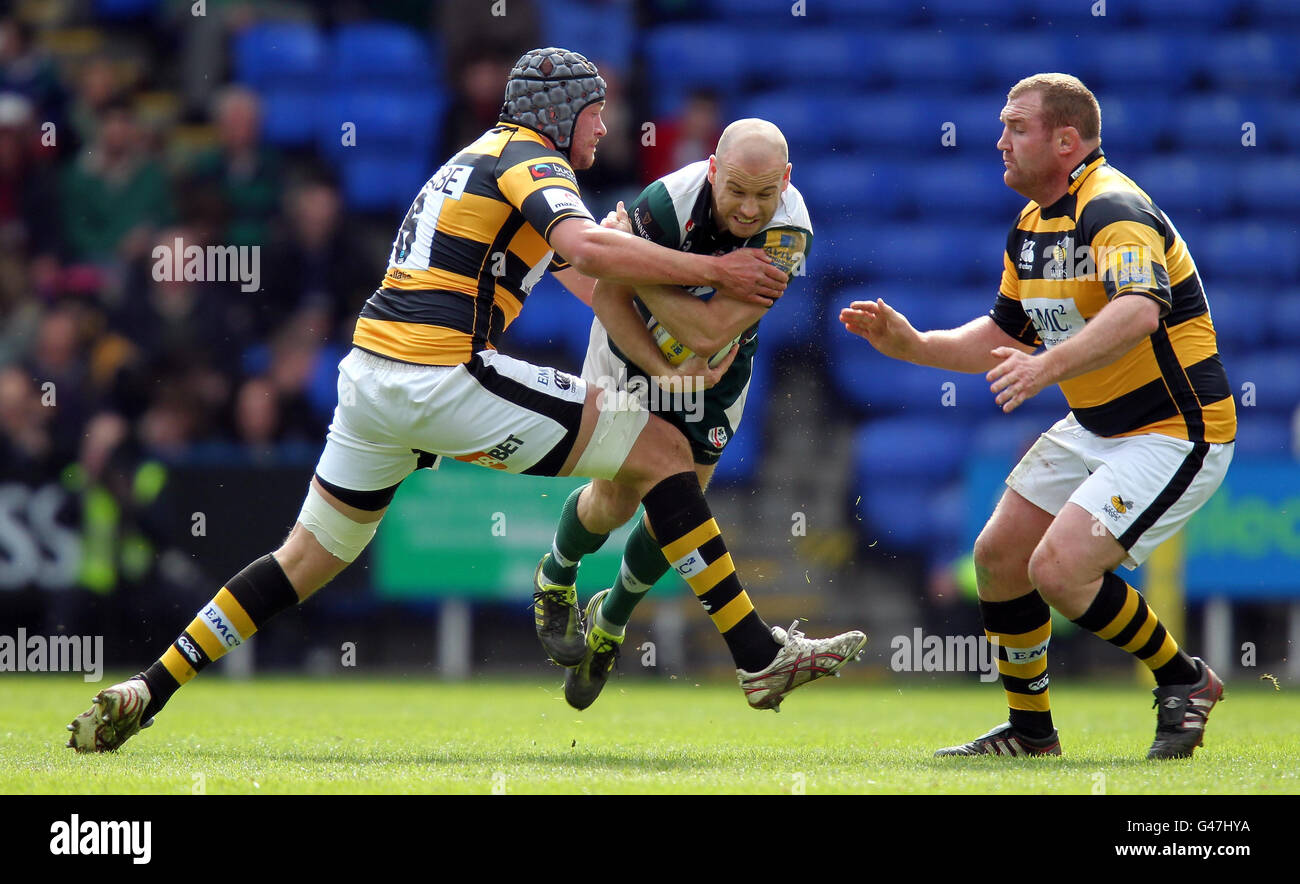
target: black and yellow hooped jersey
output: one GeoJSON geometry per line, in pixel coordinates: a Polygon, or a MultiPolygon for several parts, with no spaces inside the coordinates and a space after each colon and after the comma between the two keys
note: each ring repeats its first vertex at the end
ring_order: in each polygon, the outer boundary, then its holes
{"type": "Polygon", "coordinates": [[[1219,354],[1206,296],[1190,252],[1169,219],[1133,181],[1108,165],[1099,147],[1073,171],[1068,192],[1045,209],[1033,201],[1022,211],[1008,238],[1000,294],[990,315],[1003,330],[1026,345],[1053,347],[1074,335],[1114,297],[1139,294],[1160,304],[1160,328],[1113,363],[1061,383],[1061,388],[1079,424],[1098,435],[1112,437],[1156,433],[1196,442],[1225,443],[1236,438],[1236,417],[1233,397],[1219,354]]]}
{"type": "Polygon", "coordinates": [[[517,125],[502,123],[465,148],[431,177],[414,200],[395,238],[382,285],[367,301],[358,320],[353,341],[356,347],[399,361],[433,365],[453,365],[467,362],[475,352],[494,347],[502,332],[518,316],[531,289],[544,272],[569,266],[555,259],[547,240],[554,225],[567,217],[592,218],[581,199],[574,172],[564,156],[546,145],[539,133],[517,125]]]}

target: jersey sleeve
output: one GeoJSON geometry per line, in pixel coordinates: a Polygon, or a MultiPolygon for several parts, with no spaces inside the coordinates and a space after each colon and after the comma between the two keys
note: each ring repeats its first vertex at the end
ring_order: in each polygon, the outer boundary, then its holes
{"type": "Polygon", "coordinates": [[[1161,317],[1169,313],[1172,301],[1168,272],[1165,263],[1165,222],[1138,193],[1118,191],[1098,195],[1086,205],[1079,220],[1081,239],[1089,245],[1108,300],[1125,295],[1138,295],[1150,298],[1159,304],[1161,317]]]}
{"type": "Polygon", "coordinates": [[[540,234],[549,241],[550,232],[556,223],[569,217],[580,217],[595,221],[582,201],[572,168],[556,155],[542,159],[529,159],[518,162],[498,174],[497,186],[507,201],[522,213],[527,222],[540,234]]]}
{"type": "Polygon", "coordinates": [[[1019,278],[1012,255],[1019,238],[1018,226],[1012,226],[1003,255],[1004,261],[1003,271],[998,295],[989,315],[1002,331],[1026,346],[1039,346],[1041,342],[1032,321],[1021,304],[1019,290],[1019,278]]]}
{"type": "Polygon", "coordinates": [[[652,183],[644,189],[628,208],[628,212],[633,234],[665,247],[678,250],[682,242],[680,227],[673,202],[664,183],[660,180],[652,183]]]}
{"type": "Polygon", "coordinates": [[[767,229],[748,239],[743,246],[747,248],[762,248],[771,258],[773,263],[790,277],[803,275],[807,256],[811,248],[812,234],[808,231],[800,228],[783,226],[767,229]]]}

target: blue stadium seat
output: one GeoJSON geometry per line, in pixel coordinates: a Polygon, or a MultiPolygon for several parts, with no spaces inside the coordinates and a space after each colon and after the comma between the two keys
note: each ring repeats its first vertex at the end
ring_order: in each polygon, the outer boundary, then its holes
{"type": "Polygon", "coordinates": [[[1300,280],[1300,254],[1295,247],[1295,235],[1292,231],[1271,225],[1248,223],[1244,224],[1220,224],[1212,227],[1206,245],[1199,248],[1196,259],[1198,264],[1210,278],[1225,281],[1247,280],[1275,284],[1279,283],[1290,284],[1300,280]]]}
{"type": "MultiPolygon", "coordinates": [[[[817,234],[824,213],[846,214],[869,211],[874,219],[883,219],[896,215],[903,206],[904,188],[911,183],[895,164],[839,155],[815,157],[803,162],[795,153],[791,158],[793,163],[792,180],[804,197],[817,234]]],[[[815,235],[814,250],[818,248],[815,235]]]]}
{"type": "Polygon", "coordinates": [[[236,36],[233,55],[236,77],[239,81],[257,87],[318,87],[327,70],[327,51],[324,39],[313,25],[286,22],[274,22],[252,26],[236,36]]]}
{"type": "Polygon", "coordinates": [[[911,282],[928,286],[942,285],[948,288],[961,285],[968,281],[995,285],[1001,274],[1006,236],[1004,229],[986,224],[973,227],[958,224],[953,220],[948,223],[897,224],[873,229],[872,243],[877,259],[873,275],[886,279],[911,282]]]}
{"type": "Polygon", "coordinates": [[[1235,204],[1238,167],[1225,161],[1193,156],[1160,156],[1119,169],[1131,177],[1177,225],[1181,219],[1213,221],[1228,213],[1235,204]]]}
{"type": "Polygon", "coordinates": [[[890,93],[859,96],[855,100],[840,105],[842,128],[852,139],[854,148],[869,153],[892,150],[900,154],[911,156],[936,152],[941,149],[942,124],[946,118],[942,116],[936,102],[890,93]]]}
{"type": "Polygon", "coordinates": [[[937,484],[955,478],[969,452],[969,439],[962,419],[956,414],[936,414],[921,416],[871,417],[861,423],[856,435],[855,448],[858,475],[893,482],[908,483],[912,482],[937,484]]]}
{"type": "Polygon", "coordinates": [[[1256,404],[1253,408],[1239,408],[1239,412],[1252,412],[1256,410],[1289,418],[1300,406],[1300,354],[1289,348],[1256,352],[1235,361],[1229,375],[1235,392],[1239,395],[1243,384],[1249,382],[1255,384],[1256,404]]]}
{"type": "MultiPolygon", "coordinates": [[[[1208,97],[1192,97],[1179,102],[1177,112],[1173,114],[1171,128],[1178,147],[1217,153],[1239,152],[1242,148],[1243,124],[1248,121],[1260,124],[1262,107],[1261,102],[1248,102],[1226,95],[1208,97]]],[[[1152,101],[1139,109],[1134,119],[1140,125],[1148,110],[1153,110],[1158,102],[1152,101]]],[[[1106,115],[1109,105],[1103,102],[1103,144],[1106,137],[1106,115]]]]}
{"type": "Polygon", "coordinates": [[[1258,322],[1263,326],[1271,326],[1272,340],[1277,344],[1295,347],[1300,344],[1300,287],[1285,290],[1271,302],[1269,313],[1261,315],[1274,317],[1272,322],[1258,322]]]}
{"type": "Polygon", "coordinates": [[[565,352],[569,358],[568,362],[557,367],[579,374],[587,347],[593,314],[590,308],[575,297],[549,272],[536,284],[525,303],[521,313],[505,332],[503,347],[506,352],[517,346],[533,349],[565,352]]]}
{"type": "Polygon", "coordinates": [[[345,202],[349,207],[365,212],[405,212],[431,174],[427,153],[414,154],[381,150],[370,150],[359,147],[340,154],[340,161],[345,202]]]}
{"type": "Polygon", "coordinates": [[[1165,29],[1192,28],[1203,29],[1231,24],[1241,12],[1242,0],[1144,0],[1139,4],[1135,4],[1132,10],[1147,27],[1165,29]]]}
{"type": "Polygon", "coordinates": [[[545,11],[541,16],[546,45],[567,47],[579,52],[602,68],[611,63],[615,69],[625,71],[632,61],[631,57],[635,38],[632,4],[620,2],[613,3],[595,0],[547,0],[545,11]]]}
{"type": "Polygon", "coordinates": [[[851,87],[856,90],[882,87],[886,81],[889,63],[881,50],[889,40],[883,35],[839,28],[800,27],[763,30],[747,35],[751,52],[759,59],[790,59],[794,64],[768,64],[750,65],[750,81],[765,88],[779,88],[796,84],[821,90],[832,84],[851,87]]]}
{"type": "Polygon", "coordinates": [[[934,24],[946,28],[951,27],[956,30],[958,26],[974,29],[987,25],[1007,25],[1021,22],[1026,9],[1022,0],[927,0],[924,6],[928,12],[930,19],[934,24]]]}
{"type": "MultiPolygon", "coordinates": [[[[1046,25],[1054,27],[1061,31],[1074,30],[1090,25],[1100,29],[1112,27],[1124,11],[1121,5],[1112,1],[1105,16],[1093,16],[1094,0],[1083,0],[1083,2],[1060,2],[1060,0],[1024,0],[1025,8],[1024,19],[1035,19],[1039,27],[1046,25]]],[[[1058,67],[1041,70],[1063,70],[1058,67]]]]}
{"type": "Polygon", "coordinates": [[[803,16],[796,16],[791,12],[795,0],[706,0],[703,4],[713,18],[723,19],[735,23],[742,23],[747,27],[766,25],[783,25],[791,30],[808,26],[813,23],[823,21],[827,16],[827,4],[816,2],[805,3],[803,16]]]}
{"type": "Polygon", "coordinates": [[[1266,286],[1234,285],[1215,286],[1207,291],[1207,298],[1221,352],[1248,352],[1259,345],[1267,332],[1265,317],[1275,316],[1276,301],[1266,286]]]}
{"type": "MultiPolygon", "coordinates": [[[[1018,81],[1027,76],[1045,71],[1072,70],[1070,51],[1072,44],[1054,32],[1039,29],[1001,32],[981,39],[990,45],[979,55],[990,79],[990,88],[1000,91],[1002,97],[1018,81]]],[[[998,112],[1004,102],[999,102],[998,112]]]]}
{"type": "Polygon", "coordinates": [[[931,503],[940,486],[936,483],[920,484],[913,482],[899,482],[872,469],[870,462],[864,458],[860,462],[862,471],[850,489],[850,494],[860,498],[857,508],[862,516],[858,528],[863,540],[871,544],[874,553],[890,554],[926,551],[933,537],[931,503]]]}
{"type": "Polygon", "coordinates": [[[976,96],[943,96],[938,100],[940,114],[944,122],[954,122],[955,148],[945,148],[941,155],[955,154],[971,160],[982,160],[988,172],[992,158],[993,180],[1001,182],[996,172],[999,153],[996,147],[1004,127],[999,118],[1005,103],[1005,90],[999,93],[986,93],[976,96]]]}
{"type": "Polygon", "coordinates": [[[386,23],[354,23],[341,25],[333,36],[330,66],[335,82],[351,87],[369,85],[400,90],[427,90],[433,88],[442,77],[433,60],[440,57],[424,34],[404,26],[386,23]]]}
{"type": "Polygon", "coordinates": [[[652,30],[645,38],[645,57],[648,67],[648,74],[655,86],[651,93],[662,105],[654,109],[657,114],[663,113],[675,98],[679,98],[695,88],[707,88],[724,93],[735,93],[743,83],[750,56],[737,29],[723,25],[697,25],[673,24],[652,30]]]}
{"type": "Polygon", "coordinates": [[[756,117],[768,120],[782,129],[794,158],[821,155],[830,147],[851,147],[858,135],[850,125],[832,125],[853,103],[852,95],[828,93],[809,94],[805,89],[750,94],[738,104],[734,118],[756,117]]]}
{"type": "Polygon", "coordinates": [[[981,159],[949,159],[946,154],[918,165],[915,173],[907,177],[908,186],[914,198],[918,214],[925,218],[961,217],[975,231],[982,225],[991,225],[1004,241],[1011,223],[1026,201],[1003,183],[998,152],[990,148],[981,159]]]}
{"type": "Polygon", "coordinates": [[[1293,158],[1274,158],[1265,154],[1252,156],[1248,162],[1242,164],[1237,172],[1237,182],[1239,186],[1243,213],[1252,218],[1262,213],[1280,216],[1278,220],[1287,219],[1294,225],[1297,208],[1300,204],[1300,160],[1293,158]]]}
{"type": "Polygon", "coordinates": [[[1300,100],[1290,98],[1263,102],[1263,119],[1260,123],[1260,127],[1258,143],[1261,148],[1273,151],[1288,149],[1292,153],[1300,153],[1300,100]]]}
{"type": "Polygon", "coordinates": [[[1179,93],[1186,89],[1195,71],[1192,61],[1201,57],[1208,48],[1206,40],[1183,34],[1171,34],[1161,29],[1146,31],[1126,31],[1106,37],[1106,50],[1093,56],[1079,74],[1093,91],[1104,90],[1126,91],[1134,88],[1179,93]]]}
{"type": "MultiPolygon", "coordinates": [[[[817,0],[813,2],[805,4],[809,8],[816,6],[823,7],[827,19],[836,23],[853,22],[861,22],[876,28],[886,28],[910,23],[919,17],[918,5],[901,3],[896,0],[817,0]]],[[[729,0],[735,4],[743,4],[746,0],[729,0]]]]}
{"type": "Polygon", "coordinates": [[[1041,419],[1033,416],[1023,415],[1018,410],[1010,415],[998,414],[983,420],[977,425],[971,437],[971,453],[978,456],[999,457],[1009,460],[1018,460],[1050,425],[1041,419]]]}
{"type": "Polygon", "coordinates": [[[754,362],[753,373],[741,425],[726,447],[714,473],[713,482],[720,484],[751,483],[757,478],[763,451],[766,418],[772,393],[771,370],[771,358],[764,358],[761,350],[754,362]]]}
{"type": "Polygon", "coordinates": [[[809,275],[821,284],[828,280],[858,280],[867,278],[879,271],[881,253],[877,233],[884,228],[870,226],[854,219],[833,217],[829,222],[821,223],[814,221],[814,246],[809,258],[809,275]]]}
{"type": "Polygon", "coordinates": [[[1233,457],[1289,458],[1297,456],[1294,443],[1291,420],[1287,417],[1262,413],[1250,408],[1243,408],[1239,406],[1237,410],[1238,416],[1238,428],[1233,457]]]}
{"type": "Polygon", "coordinates": [[[113,20],[130,19],[157,13],[162,0],[94,0],[94,14],[96,18],[113,20]]]}
{"type": "Polygon", "coordinates": [[[310,144],[318,138],[322,114],[326,106],[325,95],[314,87],[273,87],[268,88],[261,93],[263,126],[263,136],[269,144],[280,146],[300,146],[310,144]]]}
{"type": "MultiPolygon", "coordinates": [[[[820,352],[820,338],[828,305],[826,289],[819,285],[815,277],[794,279],[779,300],[762,319],[759,332],[759,354],[771,356],[786,348],[795,348],[807,361],[811,351],[820,352]]],[[[814,240],[813,255],[818,247],[814,240]]],[[[838,311],[840,305],[835,302],[834,307],[838,311]]]]}
{"type": "Polygon", "coordinates": [[[1173,129],[1175,115],[1167,94],[1132,92],[1117,94],[1097,94],[1102,113],[1102,146],[1108,156],[1108,160],[1122,170],[1132,163],[1156,151],[1161,142],[1169,138],[1173,129]]]}
{"type": "Polygon", "coordinates": [[[1282,26],[1294,27],[1300,24],[1300,6],[1292,0],[1243,0],[1243,4],[1250,22],[1257,27],[1266,28],[1282,26]]]}
{"type": "Polygon", "coordinates": [[[959,32],[934,33],[928,30],[918,32],[904,31],[894,32],[880,47],[881,58],[893,84],[898,87],[939,87],[953,91],[965,91],[979,83],[970,75],[977,61],[976,48],[959,32]]]}
{"type": "Polygon", "coordinates": [[[321,111],[319,135],[322,152],[328,155],[341,155],[357,150],[381,148],[422,155],[428,160],[433,154],[447,99],[440,91],[433,89],[416,91],[381,90],[366,88],[346,90],[331,96],[321,111]],[[345,147],[342,142],[342,126],[345,121],[355,124],[355,145],[345,147]]]}
{"type": "Polygon", "coordinates": [[[1290,91],[1294,86],[1300,73],[1300,60],[1296,60],[1300,45],[1293,36],[1283,36],[1261,31],[1217,37],[1208,48],[1204,57],[1206,62],[1205,71],[1216,89],[1228,92],[1257,94],[1261,92],[1280,94],[1290,91]]]}

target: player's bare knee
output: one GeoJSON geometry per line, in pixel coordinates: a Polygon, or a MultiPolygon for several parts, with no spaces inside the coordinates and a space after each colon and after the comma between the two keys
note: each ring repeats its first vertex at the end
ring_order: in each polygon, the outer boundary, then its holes
{"type": "Polygon", "coordinates": [[[1043,540],[1036,548],[1029,560],[1027,572],[1030,583],[1036,588],[1045,601],[1054,606],[1074,588],[1062,561],[1060,551],[1049,540],[1043,540]]]}
{"type": "Polygon", "coordinates": [[[693,465],[688,442],[677,429],[660,418],[652,417],[643,430],[615,480],[636,490],[638,498],[659,482],[672,475],[691,470],[693,465]]]}

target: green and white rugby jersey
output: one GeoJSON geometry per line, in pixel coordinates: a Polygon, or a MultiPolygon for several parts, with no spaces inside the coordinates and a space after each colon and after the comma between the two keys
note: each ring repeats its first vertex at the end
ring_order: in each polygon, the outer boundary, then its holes
{"type": "MultiPolygon", "coordinates": [[[[782,194],[778,207],[771,220],[756,234],[742,241],[715,223],[712,213],[712,188],[707,177],[709,162],[705,160],[688,165],[650,184],[628,208],[634,234],[666,247],[697,254],[720,255],[741,247],[764,248],[776,265],[792,276],[799,274],[812,244],[812,225],[802,197],[792,183],[782,194]]],[[[675,366],[693,355],[659,324],[644,303],[636,299],[636,306],[668,361],[675,366]]],[[[752,358],[758,323],[736,338],[741,345],[736,364],[752,358]]],[[[707,299],[715,294],[710,286],[687,288],[695,296],[707,299]]],[[[710,354],[711,360],[723,357],[730,348],[730,343],[717,354],[710,354]]]]}
{"type": "MultiPolygon", "coordinates": [[[[717,228],[712,215],[712,188],[707,179],[708,161],[698,161],[649,185],[628,209],[634,233],[666,247],[699,254],[723,254],[741,247],[763,248],[788,275],[799,275],[812,241],[812,227],[802,197],[793,185],[788,186],[771,221],[760,232],[743,240],[717,228]]],[[[651,398],[648,408],[677,427],[689,441],[696,464],[715,464],[741,423],[750,383],[757,342],[757,323],[735,339],[741,345],[732,365],[716,385],[703,392],[702,399],[676,394],[651,398]]],[[[596,319],[582,375],[590,383],[602,383],[601,379],[620,378],[623,386],[651,390],[655,382],[620,351],[596,319]]],[[[669,363],[679,364],[692,354],[663,328],[639,298],[633,301],[669,363]]],[[[716,294],[710,286],[687,289],[697,297],[708,298],[716,294]]],[[[724,357],[731,348],[730,342],[711,361],[724,357]]]]}

